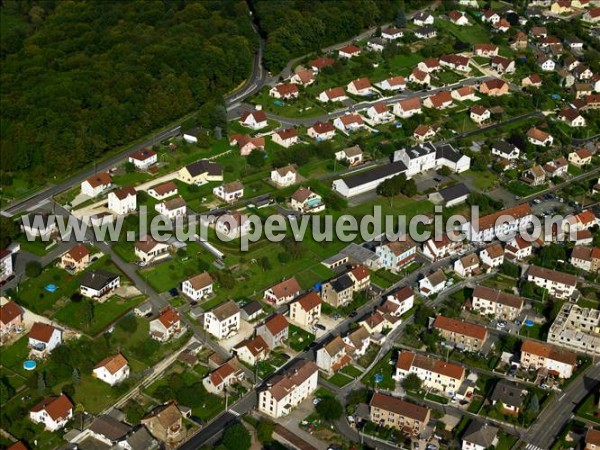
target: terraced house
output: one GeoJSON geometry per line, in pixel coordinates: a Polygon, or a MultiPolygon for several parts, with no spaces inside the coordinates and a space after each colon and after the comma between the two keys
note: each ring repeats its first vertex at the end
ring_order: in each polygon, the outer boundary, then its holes
{"type": "Polygon", "coordinates": [[[523,298],[495,289],[479,285],[474,290],[472,296],[472,309],[484,315],[492,315],[498,318],[509,320],[514,320],[518,317],[522,310],[524,302],[523,298]]]}
{"type": "Polygon", "coordinates": [[[423,432],[430,419],[430,409],[414,404],[392,396],[383,394],[376,392],[373,396],[369,404],[370,410],[370,419],[375,425],[393,428],[411,435],[418,435],[423,432]]]}
{"type": "Polygon", "coordinates": [[[403,380],[407,375],[412,373],[417,375],[422,380],[424,388],[433,389],[451,395],[457,392],[465,377],[465,368],[457,364],[444,362],[427,356],[414,353],[410,351],[401,351],[398,357],[394,379],[399,382],[403,380]]]}
{"type": "Polygon", "coordinates": [[[437,316],[433,324],[433,328],[439,331],[444,340],[455,345],[458,348],[473,352],[481,350],[488,336],[487,329],[482,326],[441,316],[437,316]]]}

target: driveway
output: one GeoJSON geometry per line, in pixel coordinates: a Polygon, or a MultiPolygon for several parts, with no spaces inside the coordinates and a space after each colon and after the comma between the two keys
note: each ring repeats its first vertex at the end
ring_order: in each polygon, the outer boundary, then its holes
{"type": "Polygon", "coordinates": [[[312,413],[314,412],[314,406],[312,402],[312,396],[311,396],[296,407],[293,410],[288,416],[278,419],[278,423],[319,450],[325,450],[329,447],[326,443],[318,439],[310,433],[299,427],[299,423],[312,413]]]}

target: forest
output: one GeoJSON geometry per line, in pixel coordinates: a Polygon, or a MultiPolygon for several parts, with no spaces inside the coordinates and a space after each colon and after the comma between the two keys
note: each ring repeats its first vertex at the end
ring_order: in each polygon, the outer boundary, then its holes
{"type": "Polygon", "coordinates": [[[258,45],[258,37],[252,29],[246,2],[234,0],[224,1],[149,0],[143,2],[82,0],[75,2],[44,0],[3,0],[0,11],[3,30],[0,45],[1,64],[0,95],[1,177],[3,184],[10,184],[12,172],[25,172],[34,180],[43,180],[52,176],[67,174],[93,161],[113,149],[136,139],[207,104],[222,105],[223,94],[237,87],[251,72],[253,55],[258,45]]]}

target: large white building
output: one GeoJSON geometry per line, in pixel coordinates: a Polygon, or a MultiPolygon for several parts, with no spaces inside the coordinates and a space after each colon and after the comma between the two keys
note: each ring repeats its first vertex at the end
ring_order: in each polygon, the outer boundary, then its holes
{"type": "Polygon", "coordinates": [[[423,387],[436,390],[451,395],[457,392],[465,377],[465,368],[457,364],[446,362],[408,351],[402,351],[398,357],[394,378],[398,381],[402,380],[410,373],[416,374],[423,381],[423,387]]]}
{"type": "Polygon", "coordinates": [[[406,165],[401,161],[397,161],[392,163],[380,166],[374,169],[365,171],[345,178],[334,180],[331,187],[342,196],[348,198],[367,192],[374,190],[384,181],[388,179],[406,172],[406,165]]]}
{"type": "Polygon", "coordinates": [[[314,362],[306,360],[299,360],[283,374],[274,377],[267,381],[266,387],[259,392],[258,410],[274,418],[279,418],[287,415],[299,404],[317,389],[318,375],[318,367],[314,362]]]}
{"type": "Polygon", "coordinates": [[[237,304],[232,300],[231,300],[205,313],[204,316],[204,329],[210,333],[218,339],[223,339],[235,335],[239,331],[241,319],[241,311],[237,304]]]}
{"type": "Polygon", "coordinates": [[[531,222],[533,218],[533,214],[529,204],[526,203],[482,217],[477,221],[468,222],[462,227],[468,239],[475,242],[490,241],[498,237],[514,235],[521,229],[526,228],[531,222]]]}
{"type": "Polygon", "coordinates": [[[415,175],[426,171],[443,167],[447,167],[457,173],[464,172],[470,168],[470,158],[458,152],[449,144],[443,144],[435,145],[428,142],[406,149],[406,148],[398,150],[394,153],[393,161],[401,161],[407,166],[406,177],[410,178],[415,175]]]}
{"type": "Polygon", "coordinates": [[[564,304],[554,322],[550,328],[547,340],[548,342],[583,353],[595,355],[600,355],[600,310],[588,308],[583,308],[575,304],[568,302],[564,304]]]}
{"type": "Polygon", "coordinates": [[[538,286],[547,290],[549,294],[557,298],[564,299],[571,297],[575,292],[577,284],[577,276],[537,266],[531,265],[527,273],[527,280],[534,283],[538,286]]]}

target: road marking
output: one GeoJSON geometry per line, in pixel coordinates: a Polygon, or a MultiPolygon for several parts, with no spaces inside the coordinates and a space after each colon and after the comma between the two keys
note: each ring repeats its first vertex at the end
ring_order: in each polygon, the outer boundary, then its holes
{"type": "Polygon", "coordinates": [[[228,411],[237,417],[241,416],[240,415],[240,413],[239,413],[232,409],[233,410],[230,410],[228,411]]]}
{"type": "Polygon", "coordinates": [[[563,394],[559,399],[558,401],[560,402],[565,397],[566,393],[563,393],[563,394]]]}
{"type": "Polygon", "coordinates": [[[544,450],[543,448],[536,446],[532,444],[527,444],[527,447],[526,445],[525,450],[544,450]]]}

